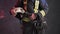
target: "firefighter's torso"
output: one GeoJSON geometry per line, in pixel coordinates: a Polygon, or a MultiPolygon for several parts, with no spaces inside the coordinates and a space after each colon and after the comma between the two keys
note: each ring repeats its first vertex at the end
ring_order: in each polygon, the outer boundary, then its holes
{"type": "MultiPolygon", "coordinates": [[[[25,0],[23,1],[23,5],[24,5],[24,10],[29,12],[29,8],[31,8],[31,7],[33,8],[34,13],[38,13],[38,7],[39,7],[39,0],[25,0]],[[29,5],[32,5],[29,7],[29,5]],[[33,6],[33,7],[32,6],[33,6]]],[[[25,17],[22,20],[27,22],[31,21],[29,17],[25,17]]]]}
{"type": "MultiPolygon", "coordinates": [[[[23,11],[27,12],[31,13],[29,12],[38,13],[39,4],[39,0],[22,0],[23,2],[23,9],[19,7],[14,10],[18,9],[17,10],[16,12],[15,10],[15,14],[19,16],[17,17],[21,17],[16,13],[18,13],[21,12],[19,13],[24,12],[21,10],[25,10],[23,11]]],[[[29,15],[24,14],[22,20],[27,22],[31,21],[29,17],[29,15]]]]}

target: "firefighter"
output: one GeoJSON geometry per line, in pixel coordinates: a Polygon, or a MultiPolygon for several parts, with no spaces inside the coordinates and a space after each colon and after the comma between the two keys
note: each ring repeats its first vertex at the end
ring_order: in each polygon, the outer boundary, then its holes
{"type": "MultiPolygon", "coordinates": [[[[29,18],[28,17],[24,17],[22,20],[23,20],[24,23],[23,24],[24,25],[24,29],[25,31],[24,31],[24,34],[33,34],[32,30],[33,24],[32,25],[30,20],[34,21],[37,17],[36,16],[37,13],[39,13],[40,17],[39,17],[42,23],[43,23],[42,26],[44,25],[44,26],[46,26],[46,22],[45,19],[44,20],[45,16],[47,13],[48,12],[48,5],[47,2],[45,0],[27,0],[27,2],[24,2],[24,0],[18,0],[18,2],[14,9],[13,9],[15,12],[14,12],[14,16],[16,16],[16,17],[21,19],[20,17],[22,16],[19,17],[19,16],[17,17],[17,13],[19,13],[20,12],[21,13],[23,9],[23,14],[26,11],[32,14],[29,16],[29,18]],[[27,7],[24,6],[24,3],[27,7]],[[15,10],[17,10],[16,12],[15,10]],[[27,5],[26,4],[27,4],[27,5]],[[19,8],[20,7],[20,8],[19,8]],[[19,9],[20,9],[20,10],[19,9]],[[21,10],[22,9],[22,10],[21,10]],[[21,10],[21,11],[20,10],[21,10]]],[[[44,27],[42,28],[43,30],[42,31],[44,30],[43,28],[46,28],[44,27]]],[[[26,0],[25,0],[26,1],[26,0]]],[[[13,14],[13,13],[12,13],[13,14]]]]}

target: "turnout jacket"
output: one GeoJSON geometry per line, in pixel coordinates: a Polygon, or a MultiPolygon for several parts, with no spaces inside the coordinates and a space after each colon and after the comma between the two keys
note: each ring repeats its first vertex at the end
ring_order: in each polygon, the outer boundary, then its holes
{"type": "MultiPolygon", "coordinates": [[[[39,11],[44,10],[45,14],[47,14],[48,10],[47,12],[48,8],[48,5],[46,1],[44,0],[39,0],[39,5],[38,10],[41,10],[39,11]]],[[[35,1],[36,0],[27,0],[27,11],[31,13],[34,13],[35,1]]],[[[23,9],[23,0],[18,0],[18,2],[16,6],[14,7],[22,7],[23,9]]]]}

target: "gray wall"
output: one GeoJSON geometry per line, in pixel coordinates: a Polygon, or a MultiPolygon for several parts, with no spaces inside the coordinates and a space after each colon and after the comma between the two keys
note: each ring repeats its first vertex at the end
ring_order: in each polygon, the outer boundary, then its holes
{"type": "Polygon", "coordinates": [[[47,0],[47,2],[49,6],[49,11],[46,17],[47,17],[48,28],[46,34],[60,34],[59,30],[60,31],[59,25],[60,27],[60,1],[58,0],[47,0]]]}

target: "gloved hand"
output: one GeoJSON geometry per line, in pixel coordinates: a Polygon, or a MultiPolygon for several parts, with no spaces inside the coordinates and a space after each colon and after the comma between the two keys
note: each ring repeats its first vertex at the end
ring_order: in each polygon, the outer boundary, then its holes
{"type": "Polygon", "coordinates": [[[46,18],[44,17],[42,17],[42,29],[47,29],[47,25],[46,18]]]}
{"type": "Polygon", "coordinates": [[[32,15],[30,17],[31,21],[32,20],[36,19],[36,16],[33,12],[32,15]]]}

